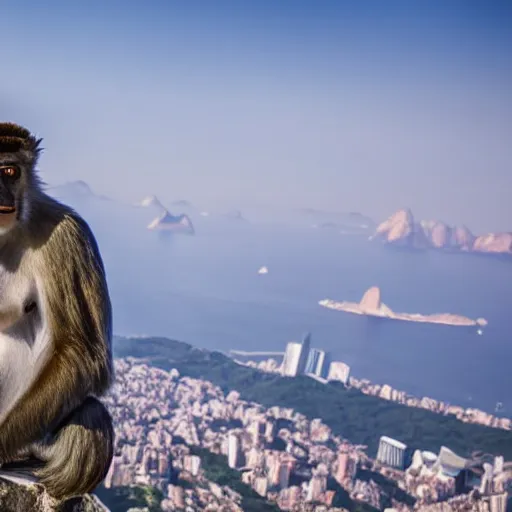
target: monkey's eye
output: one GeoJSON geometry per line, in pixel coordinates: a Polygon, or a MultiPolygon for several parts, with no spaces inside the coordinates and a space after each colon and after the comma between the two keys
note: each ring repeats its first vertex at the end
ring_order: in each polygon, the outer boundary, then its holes
{"type": "Polygon", "coordinates": [[[27,303],[24,308],[25,313],[29,313],[34,310],[37,306],[36,302],[34,301],[30,301],[32,302],[27,303]]]}
{"type": "Polygon", "coordinates": [[[18,173],[18,169],[14,166],[6,166],[1,169],[3,175],[11,178],[16,177],[18,173]]]}

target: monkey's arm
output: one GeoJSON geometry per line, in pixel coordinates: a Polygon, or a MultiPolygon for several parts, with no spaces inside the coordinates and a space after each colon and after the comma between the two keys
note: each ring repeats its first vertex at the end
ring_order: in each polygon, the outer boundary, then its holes
{"type": "Polygon", "coordinates": [[[110,385],[112,376],[111,345],[111,307],[103,265],[95,240],[86,223],[74,215],[68,215],[55,229],[47,243],[41,248],[42,296],[41,313],[48,322],[52,347],[48,362],[29,390],[18,402],[0,426],[0,462],[9,460],[26,446],[42,438],[57,427],[60,422],[90,394],[102,395],[110,385]]]}

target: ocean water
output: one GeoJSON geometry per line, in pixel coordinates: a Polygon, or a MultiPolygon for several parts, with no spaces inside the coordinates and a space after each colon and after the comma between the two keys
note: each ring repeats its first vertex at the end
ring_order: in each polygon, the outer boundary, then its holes
{"type": "Polygon", "coordinates": [[[282,351],[288,341],[300,339],[304,331],[312,332],[312,345],[330,352],[334,360],[342,360],[351,366],[353,376],[392,386],[418,396],[428,396],[468,407],[472,406],[493,412],[497,402],[503,402],[503,415],[512,415],[512,347],[511,324],[512,302],[512,262],[468,255],[433,252],[400,252],[367,241],[366,237],[340,235],[334,231],[267,223],[257,224],[220,218],[192,216],[198,233],[194,236],[165,236],[145,230],[145,226],[155,215],[146,210],[122,208],[111,204],[78,207],[94,229],[104,257],[114,308],[115,333],[125,335],[140,334],[163,335],[209,349],[227,351],[231,349],[282,351]],[[383,301],[395,311],[424,314],[446,312],[486,318],[489,323],[481,337],[473,328],[378,320],[325,309],[317,304],[323,298],[358,301],[366,289],[374,285],[380,286],[383,301]],[[257,271],[264,264],[270,269],[268,275],[258,275],[257,271]]]}

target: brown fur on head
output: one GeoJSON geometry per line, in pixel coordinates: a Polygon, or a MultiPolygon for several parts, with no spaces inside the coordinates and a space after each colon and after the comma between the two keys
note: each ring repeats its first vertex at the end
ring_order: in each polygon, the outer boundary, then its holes
{"type": "Polygon", "coordinates": [[[40,144],[43,139],[38,139],[25,128],[14,123],[9,122],[0,123],[0,154],[4,153],[15,154],[19,153],[25,159],[27,163],[34,165],[41,151],[40,144]]]}

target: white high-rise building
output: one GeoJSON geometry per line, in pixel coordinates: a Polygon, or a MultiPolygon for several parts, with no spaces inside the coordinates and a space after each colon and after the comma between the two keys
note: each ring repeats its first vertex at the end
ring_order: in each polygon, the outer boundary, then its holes
{"type": "Polygon", "coordinates": [[[504,492],[505,493],[491,495],[489,498],[490,512],[506,512],[507,507],[508,493],[504,492]]]}
{"type": "Polygon", "coordinates": [[[294,377],[298,374],[300,359],[301,361],[302,344],[297,342],[289,342],[287,345],[282,365],[282,374],[286,376],[290,376],[294,377]]]}
{"type": "Polygon", "coordinates": [[[386,436],[381,436],[377,456],[377,460],[382,463],[403,470],[405,459],[406,444],[386,436]]]}
{"type": "Polygon", "coordinates": [[[483,464],[484,473],[481,480],[481,484],[479,490],[481,495],[487,495],[491,494],[493,489],[493,484],[494,470],[493,465],[487,463],[483,464]]]}
{"type": "Polygon", "coordinates": [[[342,362],[338,361],[333,361],[330,365],[327,380],[335,380],[343,382],[345,384],[347,384],[349,379],[350,373],[350,366],[342,362]]]}
{"type": "Polygon", "coordinates": [[[289,487],[290,476],[292,471],[293,465],[293,460],[284,460],[279,463],[278,475],[279,483],[279,489],[285,489],[289,487]]]}
{"type": "Polygon", "coordinates": [[[326,352],[318,349],[313,348],[310,349],[305,368],[305,373],[313,374],[319,377],[322,377],[322,374],[326,357],[326,352]]]}
{"type": "Polygon", "coordinates": [[[444,446],[441,446],[437,459],[433,467],[433,471],[440,471],[443,475],[451,477],[455,477],[466,467],[468,460],[458,455],[450,449],[444,446]]]}
{"type": "Polygon", "coordinates": [[[306,365],[309,354],[310,353],[311,335],[310,333],[306,333],[303,338],[301,345],[301,351],[297,374],[301,374],[305,373],[306,365]]]}
{"type": "Polygon", "coordinates": [[[502,456],[496,456],[494,459],[494,474],[497,475],[503,472],[504,464],[504,457],[502,456]]]}
{"type": "Polygon", "coordinates": [[[240,458],[241,446],[239,433],[236,431],[231,431],[228,435],[228,463],[229,467],[235,469],[240,467],[240,458]]]}

